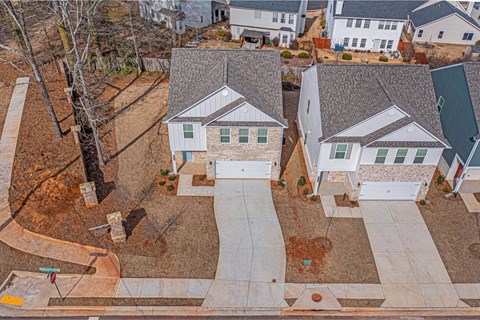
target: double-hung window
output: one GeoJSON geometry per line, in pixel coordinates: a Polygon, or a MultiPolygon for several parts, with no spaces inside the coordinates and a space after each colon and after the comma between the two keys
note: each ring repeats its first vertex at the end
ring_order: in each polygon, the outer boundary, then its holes
{"type": "Polygon", "coordinates": [[[349,46],[349,38],[344,38],[344,46],[347,47],[349,46]]]}
{"type": "Polygon", "coordinates": [[[272,22],[278,22],[278,13],[273,13],[272,22]]]}
{"type": "Polygon", "coordinates": [[[387,47],[387,49],[392,49],[393,47],[393,40],[388,40],[387,47]]]}
{"type": "Polygon", "coordinates": [[[335,159],[345,159],[346,157],[347,150],[348,146],[347,144],[338,144],[336,145],[335,154],[335,159]]]}
{"type": "Polygon", "coordinates": [[[390,30],[391,26],[391,21],[386,21],[385,24],[384,29],[386,30],[390,30]]]}
{"type": "Polygon", "coordinates": [[[385,23],[385,21],[379,21],[378,29],[384,29],[385,23]]]}
{"type": "Polygon", "coordinates": [[[377,154],[375,160],[375,164],[384,164],[386,160],[386,158],[388,154],[388,149],[378,149],[377,154]]]}
{"type": "Polygon", "coordinates": [[[239,129],[239,143],[244,144],[250,143],[249,142],[249,129],[239,129]]]}
{"type": "Polygon", "coordinates": [[[371,20],[370,19],[366,19],[364,23],[364,28],[369,29],[367,28],[371,28],[370,27],[371,20]]]}
{"type": "Polygon", "coordinates": [[[294,22],[294,15],[290,14],[289,15],[288,20],[288,24],[293,24],[294,22]]]}
{"type": "Polygon", "coordinates": [[[281,23],[285,23],[285,17],[286,15],[282,13],[281,16],[281,23]]]}
{"type": "Polygon", "coordinates": [[[220,131],[220,142],[223,144],[229,144],[231,142],[230,129],[228,128],[221,128],[220,131]]]}
{"type": "Polygon", "coordinates": [[[357,47],[358,42],[358,38],[353,38],[352,41],[352,46],[353,48],[357,47]]]}
{"type": "Polygon", "coordinates": [[[353,24],[353,19],[347,19],[347,28],[351,28],[353,24]]]}
{"type": "Polygon", "coordinates": [[[438,35],[438,39],[443,39],[444,31],[439,31],[438,35]]]}
{"type": "Polygon", "coordinates": [[[283,35],[282,38],[282,43],[286,43],[284,44],[288,43],[288,35],[283,35]]]}
{"type": "Polygon", "coordinates": [[[366,46],[366,39],[361,39],[360,46],[360,48],[365,48],[366,46]]]}
{"type": "Polygon", "coordinates": [[[445,102],[444,98],[441,96],[440,96],[437,102],[437,107],[439,112],[441,112],[441,108],[442,109],[445,102]]]}
{"type": "Polygon", "coordinates": [[[385,49],[386,47],[387,40],[381,40],[380,49],[385,49]]]}
{"type": "Polygon", "coordinates": [[[194,138],[193,125],[191,124],[183,124],[183,133],[184,139],[192,139],[194,138]]]}
{"type": "Polygon", "coordinates": [[[355,28],[361,28],[362,23],[362,19],[357,19],[355,24],[355,28]]]}
{"type": "Polygon", "coordinates": [[[420,38],[424,35],[423,34],[424,30],[422,29],[418,31],[417,37],[420,38]]]}
{"type": "Polygon", "coordinates": [[[396,21],[392,22],[391,30],[397,30],[398,23],[399,22],[396,21]]]}
{"type": "Polygon", "coordinates": [[[418,149],[415,156],[413,163],[416,164],[421,164],[423,163],[427,153],[427,149],[418,149]]]}
{"type": "Polygon", "coordinates": [[[258,129],[257,143],[260,144],[266,144],[268,141],[268,129],[264,128],[266,129],[258,129]]]}
{"type": "Polygon", "coordinates": [[[408,149],[398,149],[396,155],[394,162],[396,164],[403,164],[405,161],[406,156],[408,152],[408,149]]]}
{"type": "Polygon", "coordinates": [[[463,40],[472,40],[474,34],[472,33],[464,33],[462,39],[463,40]]]}

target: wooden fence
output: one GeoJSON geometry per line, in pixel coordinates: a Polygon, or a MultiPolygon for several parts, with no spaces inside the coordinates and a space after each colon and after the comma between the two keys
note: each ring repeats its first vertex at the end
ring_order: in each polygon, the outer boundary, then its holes
{"type": "Polygon", "coordinates": [[[331,45],[331,43],[330,39],[326,38],[319,38],[313,37],[313,40],[315,48],[320,49],[330,49],[331,45]]]}
{"type": "Polygon", "coordinates": [[[170,59],[154,58],[141,58],[142,62],[142,69],[146,71],[150,71],[167,72],[170,70],[170,59]]]}

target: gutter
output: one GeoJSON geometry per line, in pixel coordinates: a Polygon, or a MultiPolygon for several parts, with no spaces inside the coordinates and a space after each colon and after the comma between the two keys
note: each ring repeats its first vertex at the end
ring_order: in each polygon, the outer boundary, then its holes
{"type": "Polygon", "coordinates": [[[468,168],[475,152],[478,147],[480,140],[477,139],[477,135],[472,138],[475,140],[475,144],[472,149],[466,161],[464,166],[464,170],[458,182],[455,187],[452,191],[452,193],[458,193],[459,190],[466,174],[468,172],[468,168]]]}

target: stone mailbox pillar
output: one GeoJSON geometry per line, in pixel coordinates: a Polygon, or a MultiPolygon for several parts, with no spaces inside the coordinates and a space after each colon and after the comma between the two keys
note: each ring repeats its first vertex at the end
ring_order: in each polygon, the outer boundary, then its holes
{"type": "Polygon", "coordinates": [[[79,134],[81,130],[81,126],[79,125],[74,125],[76,126],[71,126],[71,130],[74,136],[75,142],[77,144],[81,143],[80,142],[79,138],[79,134]]]}
{"type": "Polygon", "coordinates": [[[74,103],[72,101],[72,88],[71,87],[65,88],[64,87],[64,91],[67,96],[67,102],[68,100],[69,104],[70,104],[74,103]]]}
{"type": "Polygon", "coordinates": [[[86,207],[89,208],[98,206],[98,199],[97,199],[95,183],[92,181],[90,182],[84,183],[80,185],[80,191],[83,196],[85,203],[86,207]]]}
{"type": "Polygon", "coordinates": [[[106,215],[108,223],[111,227],[111,236],[114,243],[118,243],[125,242],[126,240],[126,233],[122,223],[122,217],[121,212],[115,212],[106,215]]]}

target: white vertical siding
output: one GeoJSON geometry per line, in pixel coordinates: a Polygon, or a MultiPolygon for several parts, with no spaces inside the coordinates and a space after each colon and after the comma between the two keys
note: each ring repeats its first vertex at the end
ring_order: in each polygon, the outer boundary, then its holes
{"type": "Polygon", "coordinates": [[[318,166],[318,171],[356,171],[361,153],[362,149],[359,144],[352,144],[348,146],[352,148],[350,159],[330,159],[331,150],[334,144],[328,143],[322,143],[321,145],[319,161],[318,166]]]}
{"type": "Polygon", "coordinates": [[[388,125],[397,121],[405,116],[405,114],[395,107],[393,107],[380,113],[346,130],[337,136],[344,137],[353,137],[364,136],[376,131],[388,125]]]}
{"type": "Polygon", "coordinates": [[[183,132],[183,123],[168,123],[168,127],[170,144],[170,149],[173,151],[206,151],[206,132],[205,127],[202,127],[200,123],[193,123],[193,139],[184,139],[183,132]]]}
{"type": "MultiPolygon", "coordinates": [[[[360,162],[362,164],[374,164],[378,149],[389,149],[386,159],[385,164],[394,164],[394,159],[395,159],[398,148],[364,148],[362,154],[360,162]]],[[[443,150],[442,148],[426,148],[428,151],[423,163],[425,165],[438,165],[440,158],[442,154],[443,150]]],[[[409,150],[405,159],[405,164],[412,164],[416,154],[418,148],[405,148],[409,150]]],[[[424,147],[419,149],[425,149],[424,147]]]]}
{"type": "Polygon", "coordinates": [[[228,87],[224,87],[226,88],[221,90],[204,100],[199,103],[189,110],[179,116],[179,118],[186,117],[205,117],[218,110],[222,108],[228,104],[241,97],[241,95],[228,87]],[[224,90],[228,91],[228,95],[224,96],[221,92],[224,90]]]}
{"type": "Polygon", "coordinates": [[[246,103],[241,106],[235,110],[216,120],[218,121],[241,122],[271,122],[275,120],[270,117],[250,104],[246,103]]]}
{"type": "Polygon", "coordinates": [[[437,140],[414,123],[412,123],[380,138],[378,141],[411,141],[416,142],[420,141],[431,142],[437,141],[437,140]]]}
{"type": "Polygon", "coordinates": [[[420,27],[416,27],[415,33],[413,39],[414,42],[425,42],[445,43],[456,44],[473,45],[480,37],[480,30],[456,15],[453,15],[420,27]],[[474,33],[472,40],[462,40],[464,33],[474,33]],[[440,31],[444,31],[442,39],[437,38],[440,31]],[[421,38],[418,37],[419,30],[423,30],[423,34],[421,38]]]}

